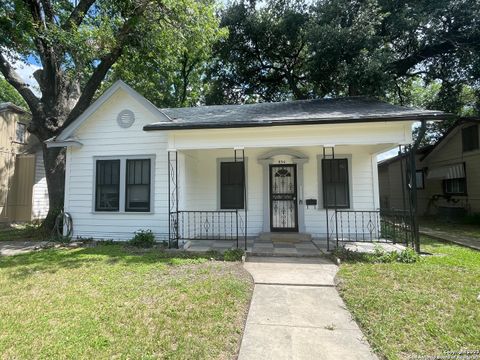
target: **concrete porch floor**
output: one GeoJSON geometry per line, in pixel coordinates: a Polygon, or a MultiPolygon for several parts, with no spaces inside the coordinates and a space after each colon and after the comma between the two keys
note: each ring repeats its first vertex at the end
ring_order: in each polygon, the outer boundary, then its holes
{"type": "MultiPolygon", "coordinates": [[[[247,239],[247,254],[257,256],[282,256],[305,257],[317,257],[328,253],[326,239],[315,239],[293,243],[279,241],[265,240],[256,238],[254,239],[247,239]]],[[[190,240],[186,251],[198,252],[217,251],[222,253],[226,250],[236,248],[236,241],[228,240],[190,240]]],[[[339,245],[344,246],[349,250],[366,253],[372,253],[377,245],[387,252],[398,251],[405,249],[404,245],[385,242],[340,242],[339,245]]],[[[239,248],[244,249],[244,239],[239,240],[239,248]]],[[[335,245],[332,241],[331,248],[335,245]]]]}

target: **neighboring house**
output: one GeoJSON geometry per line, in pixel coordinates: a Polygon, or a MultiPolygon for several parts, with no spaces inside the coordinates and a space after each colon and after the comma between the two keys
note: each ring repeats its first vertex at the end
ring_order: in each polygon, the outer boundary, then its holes
{"type": "Polygon", "coordinates": [[[255,104],[159,109],[119,80],[58,136],[47,141],[47,147],[67,147],[66,167],[65,210],[73,216],[73,236],[128,240],[139,229],[151,229],[159,239],[186,238],[215,239],[236,238],[235,231],[247,231],[248,237],[255,237],[262,233],[279,232],[300,233],[319,238],[327,236],[326,208],[340,208],[346,211],[375,211],[380,207],[379,198],[376,155],[394,147],[411,142],[411,128],[414,121],[440,119],[445,115],[441,112],[418,110],[388,104],[374,99],[358,97],[255,104]]]}
{"type": "Polygon", "coordinates": [[[29,114],[21,108],[11,103],[0,103],[0,223],[25,222],[44,218],[48,211],[48,197],[41,145],[37,139],[26,131],[29,120],[29,114]]]}
{"type": "MultiPolygon", "coordinates": [[[[467,213],[480,213],[480,158],[479,135],[480,119],[470,118],[464,118],[458,120],[441,139],[434,144],[420,149],[416,156],[416,164],[418,211],[419,215],[432,215],[461,216],[467,213]]],[[[379,163],[380,198],[383,205],[395,208],[402,208],[402,196],[401,171],[402,157],[398,156],[379,163]]]]}

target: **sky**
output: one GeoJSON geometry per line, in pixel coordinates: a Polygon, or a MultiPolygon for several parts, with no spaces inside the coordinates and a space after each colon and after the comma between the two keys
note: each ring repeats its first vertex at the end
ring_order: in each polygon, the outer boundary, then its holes
{"type": "Polygon", "coordinates": [[[36,95],[40,95],[39,86],[37,82],[33,76],[33,73],[40,68],[40,67],[33,57],[27,59],[27,63],[17,58],[12,58],[7,55],[7,58],[12,65],[25,82],[30,85],[32,90],[36,95]]]}

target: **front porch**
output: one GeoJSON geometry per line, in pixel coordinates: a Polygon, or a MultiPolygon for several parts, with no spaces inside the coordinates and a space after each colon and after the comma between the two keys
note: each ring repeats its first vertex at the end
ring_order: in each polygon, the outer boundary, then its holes
{"type": "Polygon", "coordinates": [[[408,213],[396,211],[379,211],[378,206],[378,183],[376,179],[375,146],[352,146],[322,147],[275,148],[170,150],[168,154],[169,174],[169,247],[184,247],[191,251],[223,251],[233,248],[241,248],[253,255],[276,255],[317,256],[343,245],[364,248],[363,243],[412,243],[413,235],[408,213]],[[325,164],[338,164],[327,160],[341,160],[335,171],[325,172],[325,164]]]}

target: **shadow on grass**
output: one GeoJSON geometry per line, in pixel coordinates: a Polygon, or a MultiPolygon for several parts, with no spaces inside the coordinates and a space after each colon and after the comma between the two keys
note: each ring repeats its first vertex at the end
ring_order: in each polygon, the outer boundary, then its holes
{"type": "Polygon", "coordinates": [[[173,253],[158,249],[139,249],[121,245],[98,245],[100,246],[78,248],[74,249],[49,249],[6,257],[0,257],[0,271],[9,269],[14,271],[10,272],[10,276],[18,278],[24,278],[38,272],[54,273],[62,269],[71,269],[90,266],[97,263],[103,263],[107,265],[122,265],[126,266],[140,264],[150,265],[157,264],[172,265],[170,266],[204,262],[213,258],[218,260],[218,254],[213,253],[195,254],[183,252],[177,252],[173,253]]]}

